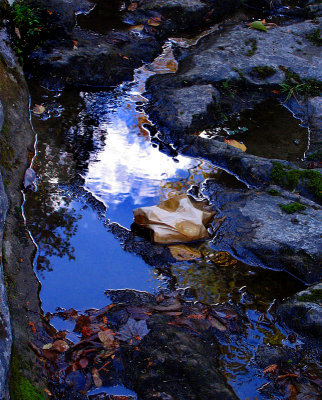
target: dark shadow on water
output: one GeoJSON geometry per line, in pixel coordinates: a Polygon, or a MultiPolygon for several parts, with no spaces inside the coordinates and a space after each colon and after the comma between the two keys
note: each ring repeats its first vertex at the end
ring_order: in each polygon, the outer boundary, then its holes
{"type": "Polygon", "coordinates": [[[116,0],[97,0],[95,6],[89,13],[85,14],[79,14],[77,17],[77,25],[81,28],[85,30],[90,31],[101,34],[106,34],[114,30],[124,30],[130,26],[122,21],[122,13],[128,4],[128,1],[116,0]]]}

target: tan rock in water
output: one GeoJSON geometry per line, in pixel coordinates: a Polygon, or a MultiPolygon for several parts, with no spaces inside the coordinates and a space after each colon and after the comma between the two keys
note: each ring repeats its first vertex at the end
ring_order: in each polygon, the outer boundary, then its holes
{"type": "Polygon", "coordinates": [[[188,242],[206,238],[208,235],[205,225],[210,222],[215,213],[203,202],[196,202],[193,198],[186,195],[181,195],[162,202],[158,205],[154,206],[138,208],[133,211],[136,224],[142,227],[150,229],[153,233],[152,240],[157,243],[165,243],[188,242]]]}

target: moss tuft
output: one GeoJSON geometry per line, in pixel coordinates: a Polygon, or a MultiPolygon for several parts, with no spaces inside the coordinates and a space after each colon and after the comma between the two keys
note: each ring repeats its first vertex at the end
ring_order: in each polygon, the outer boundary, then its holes
{"type": "Polygon", "coordinates": [[[20,370],[20,366],[24,363],[22,358],[18,356],[17,352],[13,346],[11,362],[10,377],[9,386],[10,392],[10,396],[11,400],[46,400],[46,397],[43,391],[33,385],[31,381],[25,377],[23,375],[20,370]]]}
{"type": "Polygon", "coordinates": [[[318,151],[314,152],[306,156],[306,160],[313,161],[318,161],[322,160],[322,151],[318,151]]]}
{"type": "Polygon", "coordinates": [[[320,29],[318,28],[311,33],[312,34],[308,34],[307,33],[306,38],[310,41],[315,45],[319,47],[322,45],[322,41],[320,29]]]}
{"type": "Polygon", "coordinates": [[[262,80],[267,78],[275,74],[276,72],[277,71],[273,68],[268,66],[257,66],[253,68],[252,69],[252,74],[256,75],[258,78],[262,80]]]}
{"type": "Polygon", "coordinates": [[[275,162],[274,167],[271,173],[270,177],[272,181],[289,190],[293,190],[300,184],[304,186],[307,190],[315,195],[317,199],[322,200],[322,175],[318,171],[310,170],[293,169],[286,167],[281,163],[275,162]]]}
{"type": "Polygon", "coordinates": [[[287,213],[289,214],[293,214],[293,213],[305,210],[306,208],[307,207],[302,204],[297,202],[294,202],[286,205],[280,204],[281,209],[287,213]]]}
{"type": "Polygon", "coordinates": [[[310,292],[310,293],[297,296],[297,298],[299,301],[308,302],[317,302],[321,303],[322,301],[322,289],[312,289],[310,292]]]}
{"type": "Polygon", "coordinates": [[[245,45],[248,46],[250,46],[250,49],[246,52],[246,56],[250,57],[254,55],[258,47],[257,44],[257,40],[253,38],[245,41],[245,45]]]}
{"type": "Polygon", "coordinates": [[[272,196],[281,196],[281,192],[277,191],[279,190],[274,189],[270,188],[272,189],[268,189],[267,192],[269,194],[272,196]]]}

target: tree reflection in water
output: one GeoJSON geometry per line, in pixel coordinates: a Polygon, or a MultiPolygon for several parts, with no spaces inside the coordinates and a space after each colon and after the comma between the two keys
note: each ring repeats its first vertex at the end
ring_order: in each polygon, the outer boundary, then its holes
{"type": "MultiPolygon", "coordinates": [[[[66,257],[70,260],[74,260],[75,249],[71,244],[71,239],[77,232],[78,222],[82,217],[80,213],[70,206],[72,200],[65,190],[77,175],[86,172],[90,157],[96,150],[104,145],[102,133],[98,128],[98,121],[86,113],[86,107],[80,93],[73,91],[65,91],[58,101],[65,106],[62,111],[56,101],[54,94],[46,93],[46,114],[40,118],[33,116],[32,121],[38,137],[37,152],[33,165],[39,177],[37,184],[37,193],[26,192],[25,212],[27,216],[27,223],[33,237],[38,246],[38,257],[36,266],[38,273],[46,270],[51,271],[53,267],[50,260],[54,255],[61,258],[66,257]]],[[[38,87],[31,84],[33,96],[32,102],[37,104],[43,102],[44,92],[38,87]]]]}

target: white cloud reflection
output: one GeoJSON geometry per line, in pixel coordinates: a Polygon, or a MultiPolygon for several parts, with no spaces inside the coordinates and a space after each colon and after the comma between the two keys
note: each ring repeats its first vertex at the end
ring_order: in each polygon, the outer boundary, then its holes
{"type": "Polygon", "coordinates": [[[86,187],[107,205],[120,203],[128,197],[132,198],[134,204],[138,205],[142,203],[143,199],[159,197],[161,183],[171,179],[182,177],[183,170],[187,171],[184,175],[188,175],[188,168],[196,164],[196,161],[183,157],[177,157],[178,162],[176,162],[170,157],[162,153],[156,148],[152,147],[150,141],[145,137],[132,130],[133,126],[129,127],[125,120],[115,115],[108,127],[104,149],[97,156],[96,160],[90,163],[86,180],[86,187]]]}

